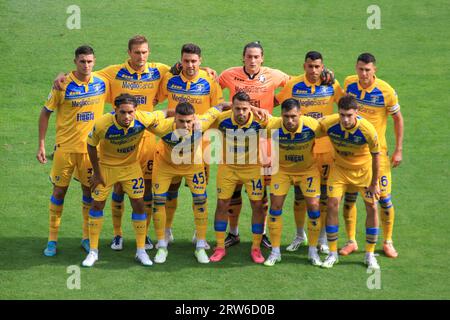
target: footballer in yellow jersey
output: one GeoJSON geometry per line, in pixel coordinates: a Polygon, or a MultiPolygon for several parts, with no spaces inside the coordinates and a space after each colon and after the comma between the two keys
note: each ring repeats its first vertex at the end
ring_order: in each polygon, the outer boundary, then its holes
{"type": "MultiPolygon", "coordinates": [[[[321,81],[321,74],[324,69],[323,58],[320,52],[314,51],[306,52],[303,68],[305,73],[299,76],[293,77],[280,92],[276,95],[276,103],[282,102],[286,99],[291,98],[297,99],[300,103],[302,114],[317,119],[334,113],[334,106],[343,95],[343,91],[337,80],[334,83],[326,84],[321,81]]],[[[325,226],[327,197],[326,186],[330,167],[333,163],[334,153],[329,138],[326,136],[315,140],[314,155],[321,174],[321,185],[320,208],[322,225],[325,226]]],[[[301,244],[307,243],[304,228],[306,209],[306,205],[303,195],[298,186],[295,186],[295,192],[294,213],[297,229],[297,233],[293,241],[286,249],[289,251],[297,251],[301,244]]],[[[328,247],[326,243],[326,233],[323,227],[319,242],[319,248],[321,252],[328,253],[328,247]]]]}
{"type": "Polygon", "coordinates": [[[202,134],[215,120],[222,110],[222,105],[215,106],[203,114],[196,116],[194,106],[187,102],[180,102],[175,109],[175,118],[170,118],[163,121],[151,131],[162,138],[158,143],[154,165],[154,173],[152,178],[153,190],[154,225],[158,241],[158,249],[154,261],[158,263],[165,263],[168,253],[168,243],[165,236],[166,212],[166,204],[168,192],[173,179],[184,177],[193,197],[193,207],[196,230],[196,248],[195,255],[199,263],[209,263],[209,258],[205,251],[208,214],[207,208],[206,177],[203,161],[202,134]]]}
{"type": "MultiPolygon", "coordinates": [[[[214,79],[210,77],[206,71],[200,69],[202,57],[201,50],[197,45],[188,43],[183,45],[181,49],[181,61],[182,71],[178,76],[171,73],[167,73],[161,82],[158,94],[158,101],[163,102],[166,98],[168,101],[168,109],[173,109],[181,102],[187,102],[193,105],[195,109],[195,113],[200,115],[223,101],[222,91],[219,85],[214,79]]],[[[178,192],[181,182],[180,178],[175,178],[168,192],[168,196],[166,206],[166,236],[169,242],[173,241],[173,237],[171,228],[177,205],[178,192]]],[[[209,167],[205,165],[206,174],[208,174],[209,167]]],[[[207,145],[204,141],[203,146],[207,145]]]]}
{"type": "Polygon", "coordinates": [[[74,172],[81,184],[83,195],[82,202],[83,224],[82,247],[89,252],[88,225],[88,214],[92,200],[90,192],[88,179],[92,173],[92,167],[87,154],[86,143],[87,136],[97,119],[103,114],[104,105],[109,93],[108,82],[92,72],[95,62],[94,50],[86,45],[76,48],[74,62],[77,70],[68,74],[63,81],[62,90],[52,90],[41,112],[39,120],[39,145],[37,156],[39,162],[45,164],[47,160],[45,150],[45,138],[50,115],[56,111],[56,140],[50,179],[53,184],[53,191],[49,206],[49,235],[47,247],[44,251],[44,255],[49,256],[55,255],[64,200],[71,178],[74,172]]]}
{"type": "MultiPolygon", "coordinates": [[[[373,124],[378,134],[380,146],[380,198],[379,203],[381,207],[381,220],[383,228],[384,242],[384,251],[387,256],[393,258],[397,258],[398,254],[393,245],[392,238],[394,220],[395,214],[394,207],[391,200],[391,187],[392,183],[391,174],[391,166],[396,167],[401,163],[402,157],[403,133],[403,119],[395,90],[386,82],[376,77],[376,61],[374,56],[369,53],[363,53],[358,57],[356,67],[357,75],[350,76],[345,79],[344,86],[346,93],[355,97],[360,107],[360,115],[373,124]],[[392,116],[394,123],[394,129],[396,145],[391,159],[389,159],[386,138],[386,127],[389,116],[392,116]]],[[[357,249],[355,237],[356,221],[356,193],[350,190],[346,195],[345,209],[344,214],[346,221],[349,240],[348,246],[344,247],[340,252],[345,255],[357,249]]]]}
{"type": "Polygon", "coordinates": [[[278,164],[279,168],[271,178],[270,191],[271,202],[268,220],[269,231],[272,242],[272,252],[264,263],[267,266],[272,266],[277,262],[281,261],[281,255],[280,248],[282,228],[282,210],[284,201],[292,183],[299,188],[304,196],[307,204],[309,220],[308,225],[309,247],[308,259],[316,266],[320,266],[322,263],[318,254],[317,244],[321,226],[320,219],[319,199],[320,193],[320,174],[315,161],[313,150],[316,138],[322,136],[322,131],[318,121],[310,117],[302,116],[300,112],[300,104],[297,99],[290,98],[283,101],[281,106],[282,112],[282,118],[270,118],[266,128],[269,132],[272,139],[278,147],[274,151],[278,149],[278,158],[275,162],[272,154],[272,166],[278,164]]]}
{"type": "Polygon", "coordinates": [[[137,249],[136,258],[143,266],[149,266],[153,264],[145,251],[146,223],[147,218],[145,213],[143,197],[144,191],[144,181],[138,158],[138,147],[145,130],[155,126],[165,117],[165,112],[159,111],[153,113],[137,111],[137,102],[133,95],[127,94],[122,94],[114,100],[115,111],[104,115],[97,120],[87,140],[88,153],[93,167],[93,174],[90,182],[92,191],[93,202],[89,215],[89,228],[90,252],[81,265],[91,268],[98,259],[98,247],[99,237],[103,222],[103,211],[108,194],[115,183],[120,183],[124,191],[128,194],[133,210],[132,219],[136,237],[136,243],[137,249]]]}
{"type": "Polygon", "coordinates": [[[219,166],[216,180],[218,197],[214,223],[216,234],[217,246],[210,259],[214,262],[220,261],[226,254],[224,241],[227,225],[229,204],[234,191],[238,184],[245,185],[252,208],[252,227],[253,239],[251,257],[255,263],[264,263],[264,258],[260,250],[260,246],[264,225],[265,214],[262,203],[263,191],[263,178],[261,174],[261,165],[259,159],[259,131],[264,127],[266,123],[255,118],[252,113],[249,95],[241,91],[234,95],[232,101],[232,110],[222,113],[217,119],[214,125],[223,135],[223,161],[219,166]]]}
{"type": "Polygon", "coordinates": [[[329,136],[336,153],[335,162],[331,169],[328,182],[328,200],[327,207],[328,211],[326,229],[330,252],[321,267],[330,268],[338,261],[337,245],[338,235],[338,213],[339,203],[343,194],[348,188],[352,188],[363,194],[367,214],[366,219],[366,251],[365,262],[369,269],[380,269],[374,254],[378,233],[378,220],[376,200],[380,193],[378,184],[379,172],[379,155],[380,149],[376,130],[370,122],[363,118],[358,116],[358,108],[357,100],[352,96],[345,96],[339,100],[338,109],[338,114],[324,117],[320,122],[323,131],[329,136]]]}

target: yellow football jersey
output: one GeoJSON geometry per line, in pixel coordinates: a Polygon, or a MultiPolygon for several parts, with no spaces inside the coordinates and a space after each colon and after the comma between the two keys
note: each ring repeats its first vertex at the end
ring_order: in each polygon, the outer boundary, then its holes
{"type": "Polygon", "coordinates": [[[129,61],[125,61],[123,64],[113,65],[98,71],[98,74],[102,76],[109,81],[111,89],[111,98],[109,102],[113,104],[116,97],[123,93],[127,93],[136,96],[138,103],[138,110],[150,112],[153,111],[153,101],[157,94],[159,87],[161,81],[170,68],[164,64],[152,62],[147,63],[144,72],[137,72],[130,66],[129,61]]]}
{"type": "Polygon", "coordinates": [[[279,117],[274,117],[270,118],[266,128],[271,137],[278,146],[278,153],[280,170],[296,173],[300,170],[305,170],[310,168],[315,163],[313,153],[313,148],[317,138],[323,136],[323,132],[318,121],[312,117],[301,116],[299,122],[299,126],[296,132],[291,132],[286,129],[283,124],[283,119],[279,117]]]}
{"type": "Polygon", "coordinates": [[[400,107],[397,95],[394,89],[386,82],[377,78],[371,87],[364,89],[360,86],[357,74],[346,78],[344,82],[344,89],[347,94],[354,96],[357,100],[360,107],[361,108],[359,112],[361,116],[371,122],[377,131],[381,150],[385,155],[387,151],[387,144],[385,136],[388,115],[392,115],[400,111],[400,107]]]}
{"type": "Polygon", "coordinates": [[[335,163],[342,167],[352,169],[358,169],[364,167],[370,167],[372,158],[371,153],[378,153],[380,150],[378,140],[377,133],[373,125],[367,120],[359,116],[357,118],[357,122],[354,128],[350,130],[345,129],[340,123],[338,114],[324,117],[319,121],[324,132],[329,136],[336,153],[335,163]]]}
{"type": "MultiPolygon", "coordinates": [[[[330,115],[334,112],[333,107],[334,103],[337,103],[344,93],[337,79],[333,85],[322,85],[320,80],[316,83],[310,83],[304,74],[292,78],[281,91],[277,94],[276,99],[281,104],[285,99],[292,98],[297,99],[300,103],[302,114],[317,119],[321,118],[324,116],[330,115]]],[[[332,148],[329,138],[326,136],[316,140],[316,144],[314,148],[314,153],[321,153],[330,152],[332,148]]]]}
{"type": "Polygon", "coordinates": [[[202,135],[214,122],[220,114],[219,110],[213,107],[203,114],[198,116],[201,126],[201,131],[192,133],[184,136],[179,135],[176,129],[175,118],[170,118],[162,120],[156,125],[149,129],[153,133],[161,138],[157,145],[157,151],[162,157],[162,159],[168,163],[174,163],[175,159],[182,170],[183,164],[188,165],[200,162],[196,164],[203,164],[203,155],[201,145],[202,135]],[[185,158],[181,151],[189,149],[189,158],[185,158]],[[176,159],[172,158],[175,146],[180,152],[176,152],[176,159]]]}
{"type": "Polygon", "coordinates": [[[66,78],[61,90],[52,89],[44,106],[50,112],[56,111],[56,136],[55,149],[70,153],[87,153],[86,140],[89,132],[93,129],[94,121],[103,115],[104,105],[109,93],[109,88],[107,81],[93,72],[90,79],[87,83],[79,81],[72,71],[66,78]]]}
{"type": "Polygon", "coordinates": [[[228,111],[221,113],[217,118],[215,122],[211,127],[216,128],[223,134],[222,145],[222,163],[234,168],[251,167],[260,166],[260,159],[259,155],[260,143],[260,130],[265,128],[267,121],[261,121],[255,118],[252,112],[247,122],[247,123],[242,126],[235,122],[232,110],[228,110],[228,111]]]}
{"type": "Polygon", "coordinates": [[[192,80],[187,80],[181,72],[179,75],[174,75],[169,72],[166,74],[160,84],[160,89],[158,93],[158,101],[163,102],[167,97],[168,101],[168,109],[174,109],[179,102],[189,102],[194,106],[196,114],[203,114],[210,108],[224,101],[221,87],[214,79],[210,78],[206,71],[200,69],[197,77],[192,80]]]}
{"type": "Polygon", "coordinates": [[[126,166],[134,164],[138,161],[137,154],[137,148],[146,128],[157,125],[159,121],[163,120],[165,116],[162,111],[150,112],[137,111],[135,118],[127,128],[120,126],[116,120],[114,112],[108,113],[104,115],[96,121],[94,127],[88,137],[87,142],[90,146],[95,146],[99,145],[99,163],[105,166],[109,167],[126,166]]]}

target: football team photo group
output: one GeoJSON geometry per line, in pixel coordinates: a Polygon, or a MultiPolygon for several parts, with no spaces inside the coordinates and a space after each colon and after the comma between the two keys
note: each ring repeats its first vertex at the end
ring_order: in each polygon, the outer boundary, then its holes
{"type": "Polygon", "coordinates": [[[74,56],[75,70],[57,79],[40,115],[38,161],[46,164],[45,137],[50,116],[56,110],[56,141],[50,178],[54,186],[49,205],[49,238],[43,255],[50,257],[57,254],[58,232],[62,220],[65,195],[73,174],[80,183],[83,193],[82,209],[83,225],[81,245],[88,254],[81,266],[92,267],[99,258],[98,243],[104,219],[105,203],[111,193],[114,234],[110,249],[121,250],[123,245],[121,225],[124,212],[124,195],[129,196],[136,241],[136,260],[146,267],[154,264],[146,251],[154,247],[148,231],[152,220],[157,238],[154,263],[166,263],[169,244],[173,242],[172,223],[177,207],[177,199],[182,177],[191,191],[195,228],[194,240],[195,256],[199,263],[226,262],[226,248],[239,243],[238,220],[241,211],[243,186],[250,201],[252,240],[250,256],[255,263],[273,266],[282,259],[280,246],[284,201],[291,186],[295,189],[294,215],[297,228],[295,239],[285,250],[296,251],[301,244],[308,245],[308,257],[312,265],[330,268],[339,261],[339,255],[346,256],[357,250],[355,201],[360,192],[366,208],[366,237],[364,262],[371,270],[380,268],[374,253],[378,237],[380,220],[383,227],[383,250],[386,256],[396,259],[398,254],[393,245],[394,207],[391,200],[391,165],[396,168],[402,161],[403,121],[396,92],[389,84],[376,76],[376,58],[370,53],[361,53],[355,61],[355,74],[347,77],[342,88],[331,70],[324,67],[322,54],[316,51],[307,52],[303,63],[304,74],[292,77],[279,70],[263,66],[264,50],[260,42],[250,42],[243,47],[243,65],[227,69],[218,75],[212,68],[201,69],[202,54],[199,46],[192,43],[182,45],[180,59],[171,69],[166,65],[148,61],[150,51],[149,42],[144,35],[135,35],[128,42],[128,61],[94,72],[95,56],[93,48],[86,45],[76,48],[74,56]],[[216,180],[217,202],[214,218],[215,244],[211,258],[205,251],[211,247],[206,239],[208,216],[206,185],[209,181],[209,163],[202,157],[208,154],[202,150],[212,142],[203,136],[209,128],[215,128],[221,133],[222,151],[216,180]],[[343,197],[348,242],[338,252],[339,204],[343,197]],[[394,118],[395,149],[391,158],[387,153],[386,126],[389,117],[394,118]],[[154,106],[168,99],[167,109],[153,112],[154,106]],[[113,104],[115,110],[103,115],[105,101],[113,104]],[[224,103],[223,89],[230,90],[230,103],[224,103]],[[261,245],[272,249],[267,259],[260,250],[261,245]],[[270,140],[274,142],[277,148],[259,148],[270,140]],[[279,105],[281,117],[271,116],[272,110],[279,105]],[[325,261],[321,260],[319,253],[327,254],[325,261]],[[275,91],[279,86],[284,88],[275,96],[275,91]]]}

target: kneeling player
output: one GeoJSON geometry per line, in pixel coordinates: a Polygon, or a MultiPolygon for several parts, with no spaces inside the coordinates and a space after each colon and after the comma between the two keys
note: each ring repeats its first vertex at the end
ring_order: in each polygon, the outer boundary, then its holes
{"type": "Polygon", "coordinates": [[[109,113],[97,120],[92,131],[89,135],[87,140],[89,157],[93,166],[93,175],[91,181],[93,200],[92,207],[89,213],[89,228],[90,252],[81,265],[90,268],[98,259],[98,249],[99,237],[103,222],[103,211],[107,197],[115,183],[120,183],[123,189],[129,196],[133,211],[132,216],[133,226],[135,231],[137,250],[135,259],[145,266],[151,266],[152,262],[145,251],[146,223],[147,217],[145,211],[143,198],[144,192],[144,181],[141,168],[137,156],[137,150],[145,129],[155,125],[160,120],[166,116],[160,111],[152,113],[136,111],[137,103],[135,96],[127,94],[122,94],[114,100],[115,113],[109,113]],[[98,156],[97,149],[100,144],[98,156]]]}
{"type": "Polygon", "coordinates": [[[314,160],[313,147],[317,136],[323,135],[318,120],[310,117],[301,116],[300,109],[300,103],[295,99],[291,98],[284,101],[281,106],[282,118],[271,118],[266,128],[277,143],[279,147],[278,171],[272,177],[270,187],[270,194],[271,202],[268,223],[270,235],[272,242],[272,252],[264,264],[271,267],[277,262],[281,261],[280,247],[282,226],[282,208],[291,183],[299,187],[306,201],[308,216],[309,259],[313,265],[320,266],[322,263],[318,254],[317,245],[321,227],[319,203],[320,189],[320,173],[314,160]]]}
{"type": "Polygon", "coordinates": [[[338,213],[339,203],[345,191],[349,188],[357,189],[363,196],[367,212],[366,223],[366,251],[365,262],[369,269],[380,269],[378,263],[374,255],[374,251],[378,236],[378,220],[376,200],[380,193],[378,184],[379,172],[379,146],[376,130],[370,122],[358,116],[358,105],[356,99],[352,96],[345,96],[339,100],[338,109],[339,114],[325,117],[320,122],[323,129],[328,135],[336,152],[335,162],[331,169],[328,184],[328,212],[326,229],[330,252],[321,267],[330,268],[338,261],[337,245],[338,235],[338,213]]]}

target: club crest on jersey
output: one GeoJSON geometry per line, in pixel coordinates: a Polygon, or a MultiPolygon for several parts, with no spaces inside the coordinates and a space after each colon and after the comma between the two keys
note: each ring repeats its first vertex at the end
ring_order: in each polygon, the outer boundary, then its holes
{"type": "Polygon", "coordinates": [[[94,84],[93,86],[93,90],[96,91],[100,91],[101,89],[101,84],[94,84]]]}
{"type": "Polygon", "coordinates": [[[379,99],[377,98],[379,97],[375,95],[371,97],[371,102],[373,103],[377,103],[379,99]]]}
{"type": "Polygon", "coordinates": [[[262,83],[264,83],[266,80],[265,76],[263,74],[259,76],[259,81],[262,83]]]}

